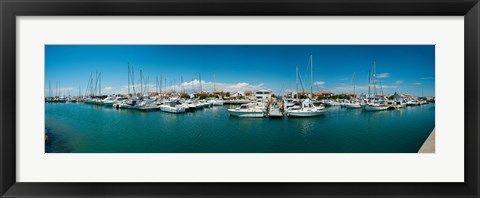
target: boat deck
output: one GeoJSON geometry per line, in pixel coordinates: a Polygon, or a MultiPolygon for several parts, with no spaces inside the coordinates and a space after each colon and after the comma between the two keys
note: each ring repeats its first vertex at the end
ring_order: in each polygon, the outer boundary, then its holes
{"type": "Polygon", "coordinates": [[[271,118],[282,118],[284,116],[282,112],[281,113],[280,109],[276,108],[270,108],[268,112],[268,117],[271,118]]]}

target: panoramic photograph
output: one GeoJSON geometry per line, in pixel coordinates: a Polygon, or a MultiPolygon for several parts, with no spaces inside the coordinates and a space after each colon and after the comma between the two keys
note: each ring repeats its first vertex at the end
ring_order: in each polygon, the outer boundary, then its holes
{"type": "Polygon", "coordinates": [[[45,79],[44,83],[45,115],[45,153],[435,153],[435,45],[45,45],[45,79]]]}

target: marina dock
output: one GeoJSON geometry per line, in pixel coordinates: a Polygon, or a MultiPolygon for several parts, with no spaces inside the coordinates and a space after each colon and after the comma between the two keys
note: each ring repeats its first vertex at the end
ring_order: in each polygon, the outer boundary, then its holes
{"type": "Polygon", "coordinates": [[[284,115],[283,114],[280,110],[281,109],[275,108],[270,108],[268,112],[268,117],[271,118],[283,118],[284,115]]]}

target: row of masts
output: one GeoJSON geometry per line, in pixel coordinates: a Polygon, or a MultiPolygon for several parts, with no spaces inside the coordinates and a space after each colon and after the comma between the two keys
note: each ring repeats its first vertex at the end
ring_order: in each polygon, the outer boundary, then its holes
{"type": "Polygon", "coordinates": [[[48,96],[51,97],[59,97],[63,95],[64,96],[65,94],[60,87],[61,84],[58,80],[55,84],[55,90],[52,90],[51,86],[51,82],[49,79],[49,83],[48,96]],[[55,93],[52,92],[54,91],[55,93]]]}
{"type": "MultiPolygon", "coordinates": [[[[369,87],[373,84],[373,95],[374,97],[378,95],[377,90],[377,86],[376,65],[376,60],[374,60],[373,65],[373,75],[371,73],[371,70],[369,70],[368,75],[368,97],[371,98],[371,87],[369,87]],[[373,81],[372,83],[371,77],[373,76],[373,81]]],[[[313,59],[311,54],[309,63],[310,69],[310,97],[314,98],[313,97],[313,59]]],[[[306,92],[305,91],[303,87],[303,83],[301,79],[299,74],[298,65],[296,65],[296,82],[297,98],[299,98],[299,80],[303,91],[304,94],[306,92]]],[[[356,73],[354,70],[353,79],[353,98],[357,98],[356,91],[356,73]]],[[[383,90],[380,79],[379,81],[378,79],[378,83],[380,87],[381,93],[383,96],[383,90]]]]}
{"type": "Polygon", "coordinates": [[[89,80],[87,84],[87,88],[85,91],[84,97],[88,97],[100,96],[102,95],[101,90],[102,92],[101,85],[101,72],[97,72],[99,71],[97,69],[95,73],[95,79],[93,76],[93,71],[91,74],[89,80]]]}
{"type": "MultiPolygon", "coordinates": [[[[134,69],[134,65],[130,66],[130,63],[128,63],[128,79],[127,92],[128,96],[136,96],[138,95],[143,96],[150,93],[149,87],[149,77],[143,78],[143,71],[144,70],[140,69],[140,90],[135,86],[135,82],[134,75],[135,77],[134,69]]],[[[178,91],[176,89],[177,86],[176,79],[173,79],[173,81],[170,81],[170,86],[171,90],[167,90],[167,77],[163,78],[161,74],[160,77],[156,75],[155,92],[157,93],[174,92],[178,91]]],[[[199,88],[200,94],[204,92],[201,75],[199,72],[198,76],[199,80],[199,88]]],[[[184,80],[182,75],[181,77],[180,88],[180,92],[186,93],[186,88],[184,85],[184,80]]],[[[192,77],[192,92],[196,93],[195,81],[192,77]]],[[[214,79],[213,91],[217,90],[216,89],[216,79],[214,73],[214,79]]]]}

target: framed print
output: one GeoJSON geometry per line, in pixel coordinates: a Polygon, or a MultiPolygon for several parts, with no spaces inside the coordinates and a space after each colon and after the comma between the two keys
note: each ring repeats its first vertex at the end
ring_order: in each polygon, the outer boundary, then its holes
{"type": "Polygon", "coordinates": [[[143,2],[123,1],[94,2],[84,1],[4,1],[1,5],[2,77],[0,191],[1,197],[102,196],[159,197],[202,196],[317,196],[321,197],[350,196],[433,196],[478,197],[478,44],[479,1],[407,1],[395,0],[386,2],[316,1],[230,1],[173,2],[152,0],[143,2]]]}

